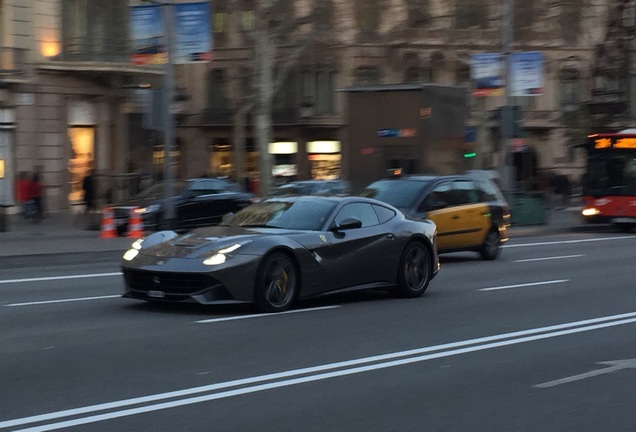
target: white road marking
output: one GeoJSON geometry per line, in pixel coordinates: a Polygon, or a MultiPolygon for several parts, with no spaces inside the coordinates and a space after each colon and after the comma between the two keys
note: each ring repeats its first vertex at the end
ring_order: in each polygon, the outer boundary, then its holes
{"type": "Polygon", "coordinates": [[[116,298],[121,298],[121,295],[110,295],[106,296],[99,296],[91,297],[75,298],[55,300],[33,302],[17,303],[3,305],[6,307],[14,307],[27,306],[47,304],[61,303],[70,302],[85,301],[105,299],[116,298]]]}
{"type": "Polygon", "coordinates": [[[227,321],[246,319],[273,316],[279,316],[284,314],[288,314],[306,312],[316,311],[337,308],[341,306],[336,305],[334,306],[329,306],[313,308],[293,310],[284,312],[274,313],[270,313],[254,314],[239,316],[235,316],[220,318],[201,320],[195,322],[203,324],[227,321]]]}
{"type": "Polygon", "coordinates": [[[610,366],[605,368],[591,371],[584,373],[535,385],[536,388],[548,388],[581,380],[597,376],[611,373],[625,369],[636,369],[636,359],[625,359],[623,360],[619,360],[603,362],[599,362],[598,364],[606,365],[610,366]]]}
{"type": "Polygon", "coordinates": [[[479,289],[478,291],[491,291],[509,289],[526,287],[533,286],[537,286],[553,284],[569,282],[571,280],[565,279],[567,280],[556,280],[537,282],[502,286],[486,288],[479,289]]]}
{"type": "Polygon", "coordinates": [[[30,278],[20,279],[0,280],[0,284],[24,283],[29,282],[51,281],[56,280],[62,280],[77,279],[86,278],[105,277],[120,276],[123,274],[120,272],[115,272],[111,273],[87,274],[77,275],[55,276],[48,277],[30,278]]]}
{"type": "Polygon", "coordinates": [[[627,239],[636,239],[636,236],[617,236],[615,237],[594,238],[590,239],[566,240],[559,241],[539,242],[532,243],[512,244],[507,244],[500,246],[503,248],[515,248],[524,247],[543,246],[554,245],[573,244],[590,242],[607,241],[627,239]]]}
{"type": "Polygon", "coordinates": [[[582,254],[581,254],[576,255],[557,256],[549,257],[535,258],[529,259],[527,259],[515,260],[511,262],[519,263],[530,262],[541,261],[552,260],[563,259],[576,258],[586,256],[582,254]]]}
{"type": "Polygon", "coordinates": [[[483,350],[580,333],[622,325],[636,323],[636,312],[609,316],[508,333],[403,351],[276,373],[169,392],[105,403],[9,420],[0,422],[0,429],[88,414],[131,406],[221,390],[241,386],[252,386],[217,393],[134,408],[32,427],[13,432],[30,432],[54,430],[165,409],[219,399],[298,384],[349,375],[483,350]],[[277,382],[265,383],[274,380],[283,380],[277,382]],[[440,351],[432,354],[422,354],[440,351]],[[302,375],[315,374],[310,376],[302,375]]]}

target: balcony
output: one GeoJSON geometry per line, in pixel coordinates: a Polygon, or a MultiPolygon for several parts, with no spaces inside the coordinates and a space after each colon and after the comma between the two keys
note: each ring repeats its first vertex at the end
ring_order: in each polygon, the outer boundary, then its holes
{"type": "Polygon", "coordinates": [[[27,50],[18,48],[8,47],[0,47],[0,76],[6,80],[11,80],[11,78],[22,79],[26,78],[28,73],[27,62],[27,50]]]}

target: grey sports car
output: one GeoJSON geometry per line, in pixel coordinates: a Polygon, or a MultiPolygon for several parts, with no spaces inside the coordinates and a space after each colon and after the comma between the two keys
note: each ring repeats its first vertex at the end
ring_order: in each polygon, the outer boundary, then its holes
{"type": "Polygon", "coordinates": [[[344,290],[385,288],[402,297],[417,297],[423,294],[439,269],[436,247],[436,227],[433,222],[408,220],[394,207],[376,200],[360,197],[330,197],[302,196],[267,199],[243,209],[218,226],[198,229],[182,235],[169,231],[160,231],[136,242],[123,256],[122,267],[126,286],[124,297],[153,301],[187,301],[205,304],[236,302],[254,302],[262,312],[278,312],[290,309],[296,300],[344,290]]]}

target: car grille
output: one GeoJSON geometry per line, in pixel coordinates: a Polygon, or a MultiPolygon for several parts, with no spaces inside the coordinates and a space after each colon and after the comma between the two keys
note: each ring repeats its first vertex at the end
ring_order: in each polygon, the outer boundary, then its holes
{"type": "Polygon", "coordinates": [[[163,292],[169,295],[192,295],[200,292],[206,289],[219,285],[217,280],[207,275],[201,274],[166,272],[156,272],[140,270],[123,269],[124,277],[128,286],[131,290],[144,292],[154,290],[163,292]]]}

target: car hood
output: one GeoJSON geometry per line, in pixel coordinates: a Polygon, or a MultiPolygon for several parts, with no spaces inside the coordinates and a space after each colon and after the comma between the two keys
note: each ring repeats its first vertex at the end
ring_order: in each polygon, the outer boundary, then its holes
{"type": "MultiPolygon", "coordinates": [[[[196,258],[210,254],[237,244],[245,245],[254,240],[268,237],[283,236],[287,237],[294,236],[302,236],[307,231],[301,231],[267,228],[247,228],[219,226],[197,229],[185,234],[146,248],[143,244],[140,252],[144,255],[163,257],[196,258]]],[[[151,243],[153,235],[166,235],[162,232],[158,232],[148,237],[148,242],[151,243]]]]}

